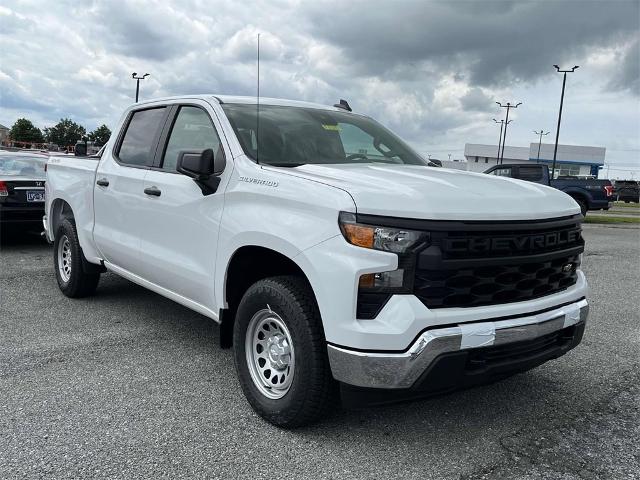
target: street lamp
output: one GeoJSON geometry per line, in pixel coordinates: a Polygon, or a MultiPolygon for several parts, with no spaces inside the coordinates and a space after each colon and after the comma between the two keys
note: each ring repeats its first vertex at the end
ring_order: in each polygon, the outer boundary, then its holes
{"type": "Polygon", "coordinates": [[[140,80],[142,80],[151,74],[146,73],[142,76],[137,76],[137,72],[133,72],[132,74],[132,78],[136,80],[136,90],[135,101],[137,104],[139,97],[139,90],[140,80]]]}
{"type": "MultiPolygon", "coordinates": [[[[494,117],[493,121],[496,123],[500,123],[501,127],[500,128],[498,147],[496,159],[496,164],[498,163],[500,156],[500,151],[502,140],[502,135],[504,124],[504,120],[497,121],[494,117]]],[[[509,123],[510,123],[514,120],[510,120],[509,123]]]]}
{"type": "Polygon", "coordinates": [[[500,158],[500,165],[503,162],[504,150],[506,142],[507,128],[509,122],[508,117],[509,119],[509,112],[511,108],[516,108],[523,103],[521,102],[514,105],[508,102],[504,105],[500,102],[495,102],[502,108],[506,108],[506,115],[504,125],[504,134],[501,153],[500,158]]]}
{"type": "Polygon", "coordinates": [[[556,136],[555,141],[551,178],[554,178],[555,173],[557,152],[559,135],[561,120],[563,105],[563,101],[564,97],[567,73],[573,73],[579,66],[575,66],[569,70],[560,70],[559,65],[554,65],[558,73],[563,73],[563,80],[558,120],[556,136]]]}
{"type": "Polygon", "coordinates": [[[542,136],[545,135],[545,136],[549,134],[550,133],[549,131],[545,132],[544,132],[542,128],[540,132],[534,130],[535,135],[539,135],[539,143],[537,155],[537,163],[539,163],[540,156],[541,142],[542,136]]]}

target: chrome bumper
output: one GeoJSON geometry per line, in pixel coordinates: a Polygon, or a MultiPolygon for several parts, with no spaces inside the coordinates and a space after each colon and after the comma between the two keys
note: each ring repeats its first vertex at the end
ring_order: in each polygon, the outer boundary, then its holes
{"type": "Polygon", "coordinates": [[[589,309],[588,303],[585,299],[544,313],[518,318],[467,324],[460,324],[451,327],[430,329],[421,334],[406,351],[395,353],[360,352],[328,344],[328,354],[333,375],[336,380],[359,387],[387,389],[399,389],[410,388],[429,367],[436,358],[441,354],[463,350],[531,340],[586,321],[589,309]]]}

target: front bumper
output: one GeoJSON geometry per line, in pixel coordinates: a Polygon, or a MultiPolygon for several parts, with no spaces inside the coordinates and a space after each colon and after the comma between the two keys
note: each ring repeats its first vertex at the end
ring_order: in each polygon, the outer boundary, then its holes
{"type": "Polygon", "coordinates": [[[336,380],[352,386],[377,389],[406,389],[415,388],[420,379],[435,366],[442,357],[452,353],[508,345],[513,345],[522,351],[521,345],[576,326],[573,342],[570,338],[562,345],[547,345],[545,351],[530,352],[530,357],[534,356],[538,359],[513,356],[500,358],[500,370],[503,374],[509,372],[510,365],[512,371],[524,370],[523,365],[535,366],[547,360],[561,355],[579,343],[587,320],[589,308],[587,301],[583,299],[554,309],[531,315],[469,323],[463,323],[451,326],[428,329],[418,336],[406,351],[390,353],[358,351],[328,344],[328,354],[333,375],[336,380]]]}

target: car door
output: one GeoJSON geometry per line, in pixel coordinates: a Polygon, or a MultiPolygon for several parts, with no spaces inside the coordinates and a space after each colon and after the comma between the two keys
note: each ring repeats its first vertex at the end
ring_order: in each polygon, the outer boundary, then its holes
{"type": "Polygon", "coordinates": [[[142,276],[157,285],[208,308],[213,308],[215,261],[220,223],[224,201],[224,190],[233,165],[227,156],[227,164],[216,193],[205,194],[193,179],[177,172],[176,168],[179,152],[212,149],[215,155],[225,155],[225,148],[218,134],[221,130],[213,111],[207,109],[206,103],[197,103],[186,105],[177,105],[167,125],[164,141],[158,155],[156,167],[147,171],[144,182],[145,191],[149,192],[141,210],[143,216],[140,259],[142,276]]]}
{"type": "Polygon", "coordinates": [[[113,149],[105,151],[99,163],[95,178],[96,184],[94,191],[94,212],[95,220],[93,232],[95,242],[104,260],[135,274],[140,274],[139,263],[141,223],[144,203],[147,199],[144,193],[144,177],[148,169],[153,163],[160,133],[167,117],[167,108],[162,106],[131,111],[125,122],[116,144],[113,149]]]}

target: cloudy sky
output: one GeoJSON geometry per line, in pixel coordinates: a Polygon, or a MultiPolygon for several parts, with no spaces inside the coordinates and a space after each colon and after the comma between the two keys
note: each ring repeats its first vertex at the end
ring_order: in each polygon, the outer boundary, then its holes
{"type": "Polygon", "coordinates": [[[632,169],[640,176],[640,1],[417,1],[185,0],[172,2],[140,0],[68,1],[3,0],[0,6],[0,123],[10,127],[18,117],[29,117],[40,127],[52,125],[61,117],[69,117],[91,129],[103,123],[113,127],[136,91],[131,72],[152,74],[141,84],[141,98],[193,93],[256,94],[256,35],[261,32],[261,94],[333,104],[340,98],[348,99],[354,110],[374,116],[412,143],[422,153],[446,159],[448,154],[461,159],[465,143],[497,143],[499,127],[491,118],[503,118],[494,101],[524,102],[513,114],[507,144],[525,146],[537,139],[532,130],[551,130],[548,140],[553,142],[562,78],[552,67],[581,65],[568,79],[560,143],[605,146],[612,177],[627,176],[632,169]]]}

